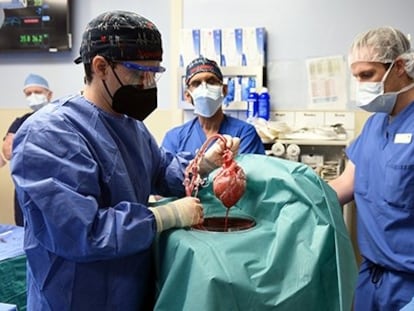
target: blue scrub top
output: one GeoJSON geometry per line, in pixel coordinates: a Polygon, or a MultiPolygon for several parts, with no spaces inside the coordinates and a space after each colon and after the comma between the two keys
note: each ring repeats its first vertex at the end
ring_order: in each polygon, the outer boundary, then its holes
{"type": "MultiPolygon", "coordinates": [[[[174,128],[167,132],[161,145],[168,150],[175,153],[184,152],[190,152],[194,156],[196,152],[203,144],[207,138],[199,122],[197,117],[179,126],[174,128]]],[[[239,154],[251,153],[258,154],[265,154],[264,146],[254,126],[244,121],[225,115],[220,127],[219,132],[221,134],[227,134],[231,136],[240,138],[240,143],[239,154]]]]}
{"type": "Polygon", "coordinates": [[[79,95],[44,107],[25,122],[17,132],[14,141],[11,169],[18,196],[25,218],[25,237],[24,246],[28,262],[28,310],[143,310],[151,294],[153,281],[151,245],[156,235],[156,225],[154,217],[147,207],[149,195],[155,192],[165,196],[184,196],[183,172],[188,162],[158,147],[154,139],[143,123],[125,116],[114,116],[103,111],[79,95]]]}
{"type": "Polygon", "coordinates": [[[383,113],[376,113],[367,120],[360,135],[356,140],[347,150],[347,155],[355,165],[354,197],[357,209],[357,228],[359,248],[362,256],[373,262],[392,270],[414,273],[414,246],[412,237],[414,236],[414,103],[411,104],[396,116],[390,124],[388,115],[383,113]]]}

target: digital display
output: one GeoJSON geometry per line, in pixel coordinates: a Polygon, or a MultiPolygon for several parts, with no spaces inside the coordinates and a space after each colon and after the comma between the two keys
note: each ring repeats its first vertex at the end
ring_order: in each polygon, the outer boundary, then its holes
{"type": "Polygon", "coordinates": [[[69,12],[69,0],[0,0],[0,51],[27,50],[42,50],[50,52],[62,51],[71,49],[70,15],[69,12]]]}

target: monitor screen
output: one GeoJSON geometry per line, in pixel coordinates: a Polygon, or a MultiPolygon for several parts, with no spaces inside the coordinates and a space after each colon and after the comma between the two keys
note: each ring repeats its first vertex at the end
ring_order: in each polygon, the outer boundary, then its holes
{"type": "Polygon", "coordinates": [[[18,50],[55,52],[69,50],[71,49],[71,39],[69,5],[70,0],[0,0],[0,51],[16,51],[18,50]]]}

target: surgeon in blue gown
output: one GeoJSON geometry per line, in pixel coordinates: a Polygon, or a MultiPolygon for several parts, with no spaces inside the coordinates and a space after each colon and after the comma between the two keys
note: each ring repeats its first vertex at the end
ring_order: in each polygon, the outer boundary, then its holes
{"type": "Polygon", "coordinates": [[[349,60],[352,73],[357,81],[357,103],[362,109],[373,113],[366,122],[361,133],[346,151],[349,160],[343,174],[330,183],[337,193],[341,204],[356,199],[358,245],[363,259],[360,269],[354,304],[354,311],[387,310],[414,310],[409,304],[414,297],[414,248],[413,244],[414,228],[414,53],[410,46],[410,41],[400,30],[390,27],[379,27],[362,33],[356,37],[350,49],[349,60]]]}
{"type": "Polygon", "coordinates": [[[223,100],[227,93],[227,85],[223,84],[223,76],[219,67],[216,62],[207,58],[200,56],[189,63],[186,69],[184,97],[186,101],[194,106],[194,112],[196,116],[191,120],[168,131],[165,136],[161,145],[167,149],[175,153],[182,152],[189,152],[194,156],[197,150],[201,147],[208,137],[217,134],[226,134],[240,138],[239,154],[247,153],[264,154],[265,152],[264,146],[254,126],[242,120],[226,115],[223,111],[222,106],[223,100]]]}
{"type": "MultiPolygon", "coordinates": [[[[25,218],[25,236],[24,245],[28,266],[27,276],[28,310],[123,310],[153,310],[154,278],[151,245],[157,233],[170,228],[190,226],[203,221],[203,207],[198,198],[185,197],[155,208],[147,207],[148,198],[152,193],[179,197],[184,195],[183,172],[189,161],[159,148],[153,137],[142,122],[157,106],[156,76],[165,70],[160,64],[162,60],[162,47],[161,34],[152,22],[133,12],[113,11],[101,14],[89,22],[85,30],[80,48],[80,56],[74,63],[83,63],[85,71],[85,86],[83,94],[63,98],[47,106],[25,122],[15,136],[11,166],[13,178],[25,218]]],[[[219,166],[224,146],[218,141],[206,154],[200,165],[200,174],[207,174],[212,162],[219,166]]],[[[238,139],[228,137],[227,146],[237,153],[238,139]]]]}

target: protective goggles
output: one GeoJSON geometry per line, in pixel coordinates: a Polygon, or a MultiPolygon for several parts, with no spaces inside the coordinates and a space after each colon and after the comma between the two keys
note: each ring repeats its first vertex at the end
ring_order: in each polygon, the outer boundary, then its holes
{"type": "Polygon", "coordinates": [[[129,62],[119,62],[121,65],[130,70],[132,71],[137,78],[143,78],[143,76],[147,73],[151,73],[154,81],[157,82],[161,76],[163,72],[167,71],[164,67],[160,66],[144,66],[129,62]]]}
{"type": "Polygon", "coordinates": [[[161,66],[148,66],[140,65],[130,62],[121,61],[116,63],[126,68],[129,74],[125,78],[126,84],[139,86],[144,89],[152,88],[156,87],[158,81],[161,75],[166,69],[161,66]]]}

